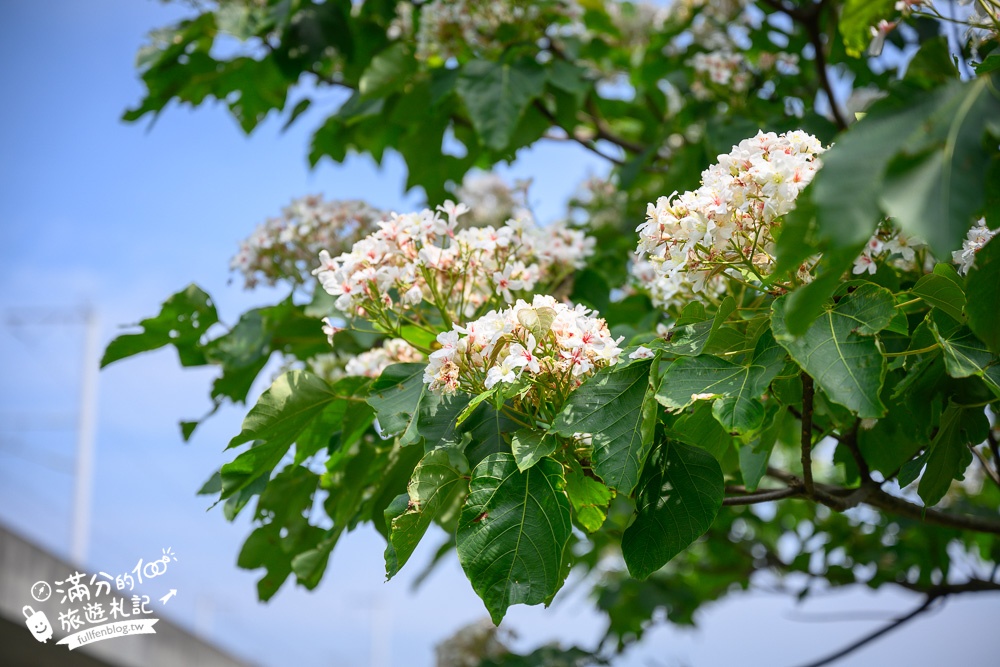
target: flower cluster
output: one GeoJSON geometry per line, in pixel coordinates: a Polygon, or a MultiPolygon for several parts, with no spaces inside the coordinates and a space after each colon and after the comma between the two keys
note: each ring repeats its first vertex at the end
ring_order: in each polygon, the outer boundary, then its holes
{"type": "MultiPolygon", "coordinates": [[[[498,0],[491,2],[480,2],[473,0],[432,0],[420,9],[416,58],[433,63],[439,63],[471,53],[483,56],[498,55],[511,43],[523,41],[552,33],[555,26],[561,26],[562,30],[582,31],[582,10],[574,0],[544,0],[540,2],[530,2],[526,0],[498,0]]],[[[401,18],[399,26],[412,25],[412,19],[401,18]]]]}
{"type": "Polygon", "coordinates": [[[425,356],[402,339],[386,339],[381,345],[355,355],[335,351],[317,355],[309,359],[308,364],[311,371],[331,383],[348,376],[376,378],[390,365],[398,363],[416,363],[425,361],[425,356]]]}
{"type": "Polygon", "coordinates": [[[963,241],[962,248],[953,252],[952,257],[953,262],[958,265],[960,274],[967,274],[974,264],[976,254],[995,236],[999,233],[1000,229],[991,229],[986,226],[985,219],[980,219],[970,229],[967,234],[967,238],[963,241]]]}
{"type": "Polygon", "coordinates": [[[318,195],[296,199],[283,209],[281,216],[270,219],[258,226],[250,236],[241,243],[239,251],[231,261],[231,268],[243,274],[246,288],[252,288],[262,281],[270,285],[284,280],[296,285],[305,283],[318,253],[324,248],[338,253],[350,249],[354,243],[374,231],[376,222],[384,217],[385,213],[357,200],[325,201],[318,195]]]}
{"type": "Polygon", "coordinates": [[[379,377],[384,369],[390,365],[397,363],[414,363],[424,361],[424,356],[404,340],[395,338],[385,340],[381,347],[376,347],[361,353],[347,361],[345,365],[345,375],[375,378],[379,377]]]}
{"type": "Polygon", "coordinates": [[[455,231],[460,217],[468,211],[467,206],[449,201],[437,211],[424,210],[413,214],[392,214],[390,218],[378,223],[379,230],[356,243],[349,252],[333,257],[326,250],[320,253],[320,266],[313,271],[326,291],[337,298],[336,307],[345,314],[364,316],[391,331],[401,315],[420,316],[415,310],[424,300],[434,306],[444,322],[470,316],[491,303],[512,303],[516,293],[530,291],[538,284],[558,280],[573,269],[582,267],[587,256],[593,252],[594,241],[581,232],[560,224],[541,229],[527,216],[510,220],[499,228],[488,226],[455,231]]]}
{"type": "Polygon", "coordinates": [[[804,132],[794,131],[779,135],[760,132],[754,137],[743,141],[728,154],[719,156],[719,162],[702,173],[702,186],[696,190],[661,198],[647,206],[647,221],[637,228],[640,238],[637,253],[648,256],[658,280],[677,281],[677,274],[686,274],[683,278],[695,293],[704,292],[707,281],[723,272],[737,272],[749,280],[760,280],[773,265],[774,229],[792,208],[798,195],[812,179],[820,166],[819,155],[825,150],[816,138],[804,132]]]}
{"type": "MultiPolygon", "coordinates": [[[[703,52],[696,53],[688,62],[697,75],[701,75],[714,85],[728,88],[734,93],[739,94],[743,93],[748,89],[751,78],[746,59],[742,54],[725,51],[715,51],[707,53],[703,52]]],[[[709,99],[711,94],[700,79],[692,83],[692,91],[699,100],[709,99]]]]}
{"type": "Polygon", "coordinates": [[[880,225],[868,242],[861,255],[855,259],[852,273],[856,275],[865,273],[876,274],[879,260],[888,262],[902,270],[912,270],[916,268],[916,250],[926,247],[926,243],[920,239],[904,234],[891,224],[886,222],[880,225]]]}
{"type": "Polygon", "coordinates": [[[466,226],[499,226],[509,219],[524,216],[526,211],[527,183],[518,182],[512,187],[501,177],[491,172],[475,173],[471,172],[465,176],[456,193],[458,199],[470,209],[462,218],[462,223],[466,226]]]}
{"type": "Polygon", "coordinates": [[[521,299],[507,310],[490,312],[481,318],[438,335],[437,340],[441,348],[432,353],[423,378],[433,392],[448,394],[460,391],[477,394],[501,384],[513,385],[521,404],[537,406],[560,406],[568,394],[599,368],[617,363],[622,351],[619,346],[623,339],[612,337],[605,321],[581,304],[573,307],[559,302],[547,295],[536,295],[530,305],[521,299]]]}

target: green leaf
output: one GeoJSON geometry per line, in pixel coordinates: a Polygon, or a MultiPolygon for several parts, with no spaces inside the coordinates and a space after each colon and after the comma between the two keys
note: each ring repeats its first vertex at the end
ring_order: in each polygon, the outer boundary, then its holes
{"type": "Polygon", "coordinates": [[[733,436],[720,422],[713,414],[712,406],[706,402],[698,402],[691,411],[684,414],[665,432],[667,436],[693,446],[697,446],[709,452],[721,463],[733,444],[733,436]]]}
{"type": "Polygon", "coordinates": [[[861,57],[867,50],[872,37],[870,28],[876,25],[880,20],[893,18],[895,0],[845,0],[838,25],[839,32],[843,38],[845,49],[848,54],[856,58],[861,57]]]}
{"type": "Polygon", "coordinates": [[[976,68],[977,74],[982,75],[994,72],[1000,70],[1000,53],[993,53],[985,58],[976,68]]]}
{"type": "Polygon", "coordinates": [[[576,433],[592,433],[593,451],[593,468],[607,486],[617,490],[620,494],[628,495],[637,484],[642,466],[652,441],[656,410],[649,382],[649,375],[652,359],[603,368],[575,391],[571,395],[555,420],[550,431],[570,438],[576,433]]]}
{"type": "Polygon", "coordinates": [[[511,604],[540,604],[553,596],[562,580],[561,569],[564,548],[571,534],[570,504],[564,490],[565,484],[561,466],[551,459],[544,459],[527,471],[519,472],[512,454],[498,453],[486,457],[473,471],[468,499],[462,511],[456,538],[459,561],[477,593],[483,600],[495,624],[499,624],[511,604]]]}
{"type": "Polygon", "coordinates": [[[724,494],[724,478],[718,462],[706,451],[677,442],[671,442],[656,448],[644,472],[637,495],[637,511],[635,520],[625,531],[622,537],[622,552],[630,574],[636,578],[643,579],[659,569],[693,542],[710,528],[721,507],[724,494]]]}
{"type": "Polygon", "coordinates": [[[410,76],[416,68],[416,64],[408,45],[403,42],[397,42],[378,54],[372,59],[359,82],[359,90],[362,95],[368,97],[380,97],[403,87],[409,80],[410,76]]]}
{"type": "Polygon", "coordinates": [[[466,478],[470,469],[464,456],[454,448],[447,447],[433,450],[425,454],[413,471],[402,506],[402,511],[394,512],[392,506],[386,510],[386,523],[391,526],[385,553],[387,579],[394,577],[407,561],[433,520],[444,510],[453,505],[460,496],[466,492],[466,478]]]}
{"type": "Polygon", "coordinates": [[[886,412],[879,395],[886,370],[885,359],[871,336],[889,324],[894,314],[895,301],[889,291],[870,283],[864,283],[832,304],[826,305],[822,314],[801,337],[792,336],[788,330],[785,305],[787,297],[777,298],[772,307],[772,327],[777,340],[833,401],[847,408],[862,418],[879,418],[886,412]]]}
{"type": "Polygon", "coordinates": [[[595,532],[601,527],[606,519],[609,504],[614,494],[609,488],[593,477],[586,474],[580,465],[575,459],[571,459],[569,468],[566,474],[566,492],[573,510],[573,515],[577,522],[581,526],[588,532],[595,532]]]}
{"type": "Polygon", "coordinates": [[[244,420],[241,433],[232,439],[227,448],[232,448],[254,440],[254,445],[231,462],[223,466],[221,470],[223,488],[222,498],[227,498],[263,476],[268,475],[286,453],[299,434],[333,401],[339,398],[324,380],[306,371],[294,370],[279,376],[268,390],[264,392],[244,420]]]}
{"type": "Polygon", "coordinates": [[[988,121],[1000,117],[1000,94],[996,89],[1000,76],[994,75],[966,83],[955,81],[949,86],[938,89],[918,107],[924,112],[919,127],[910,129],[899,155],[889,163],[879,199],[886,213],[906,232],[926,241],[938,257],[948,257],[953,250],[959,248],[972,220],[983,204],[985,179],[991,154],[983,149],[983,139],[988,121]]]}
{"type": "Polygon", "coordinates": [[[461,433],[458,427],[458,419],[469,402],[469,395],[462,393],[447,395],[430,392],[425,394],[419,405],[417,424],[418,433],[426,439],[427,447],[431,448],[448,443],[457,443],[460,439],[461,433]]]}
{"type": "Polygon", "coordinates": [[[963,310],[966,305],[966,297],[960,285],[953,280],[935,273],[923,275],[910,291],[914,296],[918,296],[931,306],[939,308],[958,321],[962,321],[964,317],[963,310]]]}
{"type": "Polygon", "coordinates": [[[470,441],[466,447],[465,453],[471,465],[477,464],[489,455],[501,452],[510,453],[510,448],[506,438],[509,434],[519,429],[520,425],[489,404],[485,403],[479,405],[461,426],[461,433],[469,435],[470,441]]]}
{"type": "Polygon", "coordinates": [[[947,492],[953,479],[960,480],[964,478],[963,473],[972,461],[972,454],[968,447],[980,444],[986,438],[989,428],[989,423],[983,411],[978,408],[973,409],[963,408],[950,401],[948,406],[943,413],[938,431],[931,443],[927,460],[927,466],[918,485],[918,493],[926,506],[932,506],[938,503],[947,492]]]}
{"type": "Polygon", "coordinates": [[[670,340],[665,349],[674,354],[689,356],[699,356],[710,341],[716,336],[723,324],[736,308],[736,302],[731,296],[727,296],[720,305],[712,319],[674,327],[670,340]]]}
{"type": "Polygon", "coordinates": [[[810,283],[798,288],[788,295],[786,307],[786,323],[790,334],[800,336],[813,324],[823,311],[827,301],[843,284],[842,276],[851,266],[854,260],[863,251],[863,244],[844,248],[833,248],[824,253],[817,268],[817,277],[810,283]]]}
{"type": "Polygon", "coordinates": [[[749,434],[763,425],[764,410],[760,397],[771,381],[783,369],[785,353],[768,330],[757,341],[753,355],[744,365],[710,355],[677,358],[664,372],[655,396],[658,402],[671,409],[683,409],[698,400],[713,399],[713,415],[730,432],[749,434]]]}
{"type": "Polygon", "coordinates": [[[935,317],[931,315],[926,320],[930,329],[943,352],[946,371],[952,377],[960,378],[972,376],[982,376],[985,370],[995,359],[994,355],[987,349],[985,344],[967,327],[945,317],[935,317]]]}
{"type": "Polygon", "coordinates": [[[393,364],[386,368],[372,386],[372,394],[366,401],[375,409],[382,436],[392,436],[399,435],[401,444],[413,444],[419,440],[417,425],[418,408],[427,388],[423,380],[425,364],[417,363],[393,364]]]}
{"type": "Polygon", "coordinates": [[[523,471],[533,466],[539,461],[555,452],[558,442],[554,435],[530,429],[523,429],[513,434],[511,444],[512,452],[519,470],[523,471]]]}
{"type": "Polygon", "coordinates": [[[499,152],[506,148],[527,106],[543,92],[546,78],[545,70],[533,60],[525,59],[512,63],[476,60],[468,63],[463,67],[455,88],[465,104],[473,124],[484,145],[499,152]]]}
{"type": "Polygon", "coordinates": [[[1000,354],[1000,241],[993,239],[977,252],[975,262],[967,277],[967,291],[969,299],[966,309],[970,329],[995,353],[1000,354]]]}
{"type": "Polygon", "coordinates": [[[102,368],[118,360],[171,344],[177,349],[182,366],[193,366],[206,364],[206,360],[199,346],[200,339],[211,326],[218,322],[217,312],[210,296],[195,284],[191,285],[171,296],[164,302],[158,315],[141,321],[138,325],[144,330],[140,333],[124,334],[110,341],[101,361],[102,368]]]}

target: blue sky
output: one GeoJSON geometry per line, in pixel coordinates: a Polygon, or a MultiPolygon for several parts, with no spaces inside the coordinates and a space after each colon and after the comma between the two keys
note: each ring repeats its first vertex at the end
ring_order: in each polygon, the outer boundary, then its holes
{"type": "MultiPolygon", "coordinates": [[[[244,292],[226,268],[239,240],[293,197],[322,191],[329,198],[363,198],[382,208],[408,209],[419,205],[419,195],[402,193],[403,169],[391,156],[381,169],[363,157],[310,171],[305,158],[309,131],[319,117],[308,117],[284,135],[274,120],[247,139],[221,107],[167,110],[151,130],[117,120],[142,92],[132,62],[146,32],[180,17],[184,9],[146,0],[3,0],[0,15],[6,34],[0,42],[0,88],[5,92],[0,121],[0,217],[5,242],[0,245],[0,361],[7,381],[0,384],[0,520],[59,554],[68,554],[72,500],[72,470],[83,345],[83,327],[70,321],[83,305],[93,306],[101,319],[101,348],[125,325],[155,313],[162,299],[193,280],[214,295],[223,319],[231,322],[243,309],[280,298],[276,293],[244,292]]],[[[267,665],[369,665],[373,617],[387,617],[391,643],[390,664],[433,665],[433,644],[486,613],[452,557],[414,594],[409,583],[436,544],[425,544],[398,578],[383,584],[382,539],[370,530],[358,530],[341,541],[324,582],[312,594],[288,584],[268,606],[256,602],[254,573],[237,570],[234,561],[249,527],[245,517],[232,525],[193,492],[224,460],[223,445],[239,430],[241,411],[227,408],[201,428],[191,444],[182,444],[176,421],[204,414],[211,371],[179,369],[173,351],[165,350],[113,365],[100,374],[92,528],[87,566],[92,571],[125,571],[169,545],[179,557],[168,583],[179,591],[168,617],[239,655],[267,665]]],[[[697,632],[657,629],[622,665],[710,665],[742,659],[753,663],[793,664],[821,654],[872,628],[872,621],[825,624],[788,621],[795,608],[784,597],[742,595],[707,610],[697,632]]],[[[953,662],[955,646],[941,640],[954,633],[977,638],[964,654],[970,659],[1000,647],[993,631],[996,599],[959,600],[935,616],[914,623],[843,664],[868,665],[914,657],[914,665],[953,662]]],[[[579,179],[605,168],[591,156],[564,145],[551,145],[523,154],[510,175],[534,178],[533,203],[542,219],[554,218],[579,179]]],[[[582,588],[558,599],[554,609],[514,607],[506,622],[526,647],[557,639],[592,644],[604,631],[582,588]]],[[[806,606],[806,610],[906,610],[917,601],[902,594],[839,593],[806,606]]]]}

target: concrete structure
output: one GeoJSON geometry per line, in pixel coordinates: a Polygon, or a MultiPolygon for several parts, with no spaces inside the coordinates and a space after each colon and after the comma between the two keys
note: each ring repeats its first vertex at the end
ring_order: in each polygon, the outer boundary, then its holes
{"type": "MultiPolygon", "coordinates": [[[[161,619],[154,625],[155,633],[111,638],[95,642],[70,651],[66,645],[55,644],[68,634],[59,627],[58,615],[65,605],[59,604],[60,594],[54,593],[46,602],[36,602],[31,593],[33,583],[40,581],[52,582],[63,581],[77,570],[74,566],[52,555],[0,525],[0,665],[8,667],[99,667],[107,665],[117,667],[175,667],[196,665],[200,667],[248,667],[252,664],[233,657],[164,619],[155,610],[161,605],[154,599],[152,617],[161,619]],[[46,643],[38,642],[27,627],[23,610],[25,604],[45,613],[56,635],[46,643]]],[[[101,596],[107,608],[113,596],[131,608],[132,601],[118,594],[101,596]]],[[[84,630],[91,626],[85,625],[79,629],[84,630]]]]}

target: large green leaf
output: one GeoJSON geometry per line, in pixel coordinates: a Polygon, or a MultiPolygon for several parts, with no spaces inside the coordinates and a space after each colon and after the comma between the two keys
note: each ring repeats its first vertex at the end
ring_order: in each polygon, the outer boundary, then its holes
{"type": "Polygon", "coordinates": [[[655,396],[658,401],[670,409],[683,409],[702,397],[713,400],[713,415],[729,431],[745,435],[761,428],[765,411],[759,398],[771,381],[781,370],[784,364],[785,352],[776,342],[770,331],[766,331],[758,338],[752,357],[743,365],[710,355],[677,358],[663,374],[655,396]]]}
{"type": "Polygon", "coordinates": [[[823,312],[802,336],[796,337],[789,333],[785,309],[786,297],[777,298],[772,307],[772,327],[777,340],[833,401],[849,409],[862,418],[879,418],[886,412],[879,395],[885,374],[885,359],[872,336],[891,322],[896,304],[890,291],[870,283],[863,283],[834,303],[827,303],[823,312]]]}
{"type": "Polygon", "coordinates": [[[413,471],[402,506],[402,511],[394,512],[392,506],[386,510],[386,522],[391,525],[385,553],[387,579],[393,577],[407,561],[431,523],[441,511],[451,506],[466,489],[466,478],[468,474],[468,464],[464,456],[454,447],[443,447],[426,453],[413,471]]]}
{"type": "Polygon", "coordinates": [[[382,436],[399,436],[401,444],[411,444],[417,442],[420,438],[417,428],[418,408],[427,388],[423,380],[425,364],[415,363],[393,364],[386,368],[372,386],[372,393],[367,402],[375,409],[382,436]]]}
{"type": "Polygon", "coordinates": [[[938,257],[946,257],[960,245],[974,214],[983,204],[989,153],[981,145],[990,119],[1000,115],[1000,106],[995,75],[970,82],[957,81],[929,91],[899,86],[890,97],[876,103],[864,118],[839,137],[835,145],[822,156],[823,166],[809,190],[816,208],[818,240],[834,247],[846,247],[865,242],[886,213],[906,232],[928,242],[938,257]]]}
{"type": "Polygon", "coordinates": [[[608,367],[598,372],[572,394],[554,421],[550,431],[569,437],[577,433],[591,433],[593,440],[593,468],[606,485],[625,495],[629,494],[637,483],[643,463],[652,441],[656,411],[649,380],[652,359],[608,367]]]}
{"type": "Polygon", "coordinates": [[[513,63],[476,60],[465,64],[456,83],[456,90],[464,102],[474,126],[484,145],[496,151],[506,148],[527,106],[543,92],[546,78],[545,70],[533,60],[525,59],[513,63]]]}
{"type": "Polygon", "coordinates": [[[698,322],[676,326],[672,331],[670,342],[664,347],[668,352],[679,355],[692,356],[700,355],[711,340],[717,336],[723,324],[736,308],[736,301],[731,297],[726,297],[720,305],[713,318],[698,322]]]}
{"type": "Polygon", "coordinates": [[[931,443],[926,467],[918,487],[918,494],[927,506],[932,506],[938,503],[947,492],[953,479],[963,480],[965,470],[973,460],[969,447],[977,445],[986,439],[990,423],[981,409],[964,408],[950,401],[948,406],[942,414],[938,431],[931,443]]]}
{"type": "Polygon", "coordinates": [[[968,275],[967,286],[969,301],[966,308],[969,328],[994,352],[1000,354],[1000,240],[993,239],[977,252],[974,264],[968,275]]]}
{"type": "Polygon", "coordinates": [[[462,424],[460,428],[462,434],[468,434],[469,441],[466,446],[465,453],[471,465],[475,465],[491,454],[502,452],[510,453],[509,435],[520,428],[519,424],[511,419],[492,405],[484,402],[475,409],[462,424]]]}
{"type": "Polygon", "coordinates": [[[956,320],[960,321],[964,319],[963,309],[966,305],[966,297],[955,270],[949,266],[942,264],[935,268],[935,272],[927,274],[921,277],[910,291],[914,296],[918,296],[930,305],[940,309],[956,320]]]}
{"type": "Polygon", "coordinates": [[[903,230],[926,241],[938,257],[947,257],[959,247],[972,220],[984,203],[984,189],[991,153],[982,149],[987,123],[1000,117],[1000,93],[997,89],[1000,76],[982,76],[969,84],[957,81],[936,91],[918,105],[923,113],[920,126],[910,129],[900,152],[888,166],[880,199],[883,208],[903,230]]]}
{"type": "Polygon", "coordinates": [[[641,579],[649,576],[686,548],[710,528],[721,507],[724,494],[724,478],[718,462],[707,451],[678,442],[671,442],[656,449],[644,471],[637,495],[637,511],[635,520],[622,535],[622,552],[630,574],[641,579]]]}
{"type": "Polygon", "coordinates": [[[208,329],[219,320],[210,296],[196,285],[192,284],[168,298],[163,304],[157,316],[140,321],[138,325],[144,330],[140,333],[123,334],[110,342],[101,360],[102,368],[115,361],[170,344],[176,348],[182,366],[204,365],[206,361],[203,351],[199,348],[199,341],[208,329]]]}
{"type": "Polygon", "coordinates": [[[359,91],[363,96],[370,97],[382,96],[399,89],[407,84],[416,64],[408,46],[402,42],[397,42],[374,57],[359,82],[359,91]]]}
{"type": "Polygon", "coordinates": [[[550,599],[562,582],[561,569],[564,549],[571,533],[570,505],[564,489],[565,485],[561,465],[551,459],[544,459],[525,472],[520,472],[512,454],[498,453],[486,457],[473,471],[468,499],[462,511],[456,538],[458,557],[474,589],[483,600],[494,622],[499,624],[511,604],[538,604],[550,599]]]}
{"type": "Polygon", "coordinates": [[[248,569],[265,568],[266,572],[257,583],[258,596],[261,601],[267,601],[273,596],[292,572],[292,559],[300,553],[313,549],[326,533],[322,529],[309,524],[308,518],[319,479],[318,475],[303,466],[292,465],[279,472],[260,495],[254,517],[266,523],[251,533],[245,542],[237,560],[238,567],[248,569]]]}
{"type": "Polygon", "coordinates": [[[973,376],[982,376],[986,368],[995,361],[995,355],[987,349],[986,345],[966,326],[962,325],[950,318],[932,313],[926,320],[929,328],[942,350],[948,375],[958,378],[973,376]]]}
{"type": "Polygon", "coordinates": [[[241,433],[232,439],[227,448],[232,448],[248,442],[255,444],[221,468],[222,486],[222,498],[227,498],[259,479],[269,474],[288,451],[292,443],[334,401],[342,399],[324,380],[306,371],[294,370],[279,376],[260,397],[243,422],[241,433]]]}

